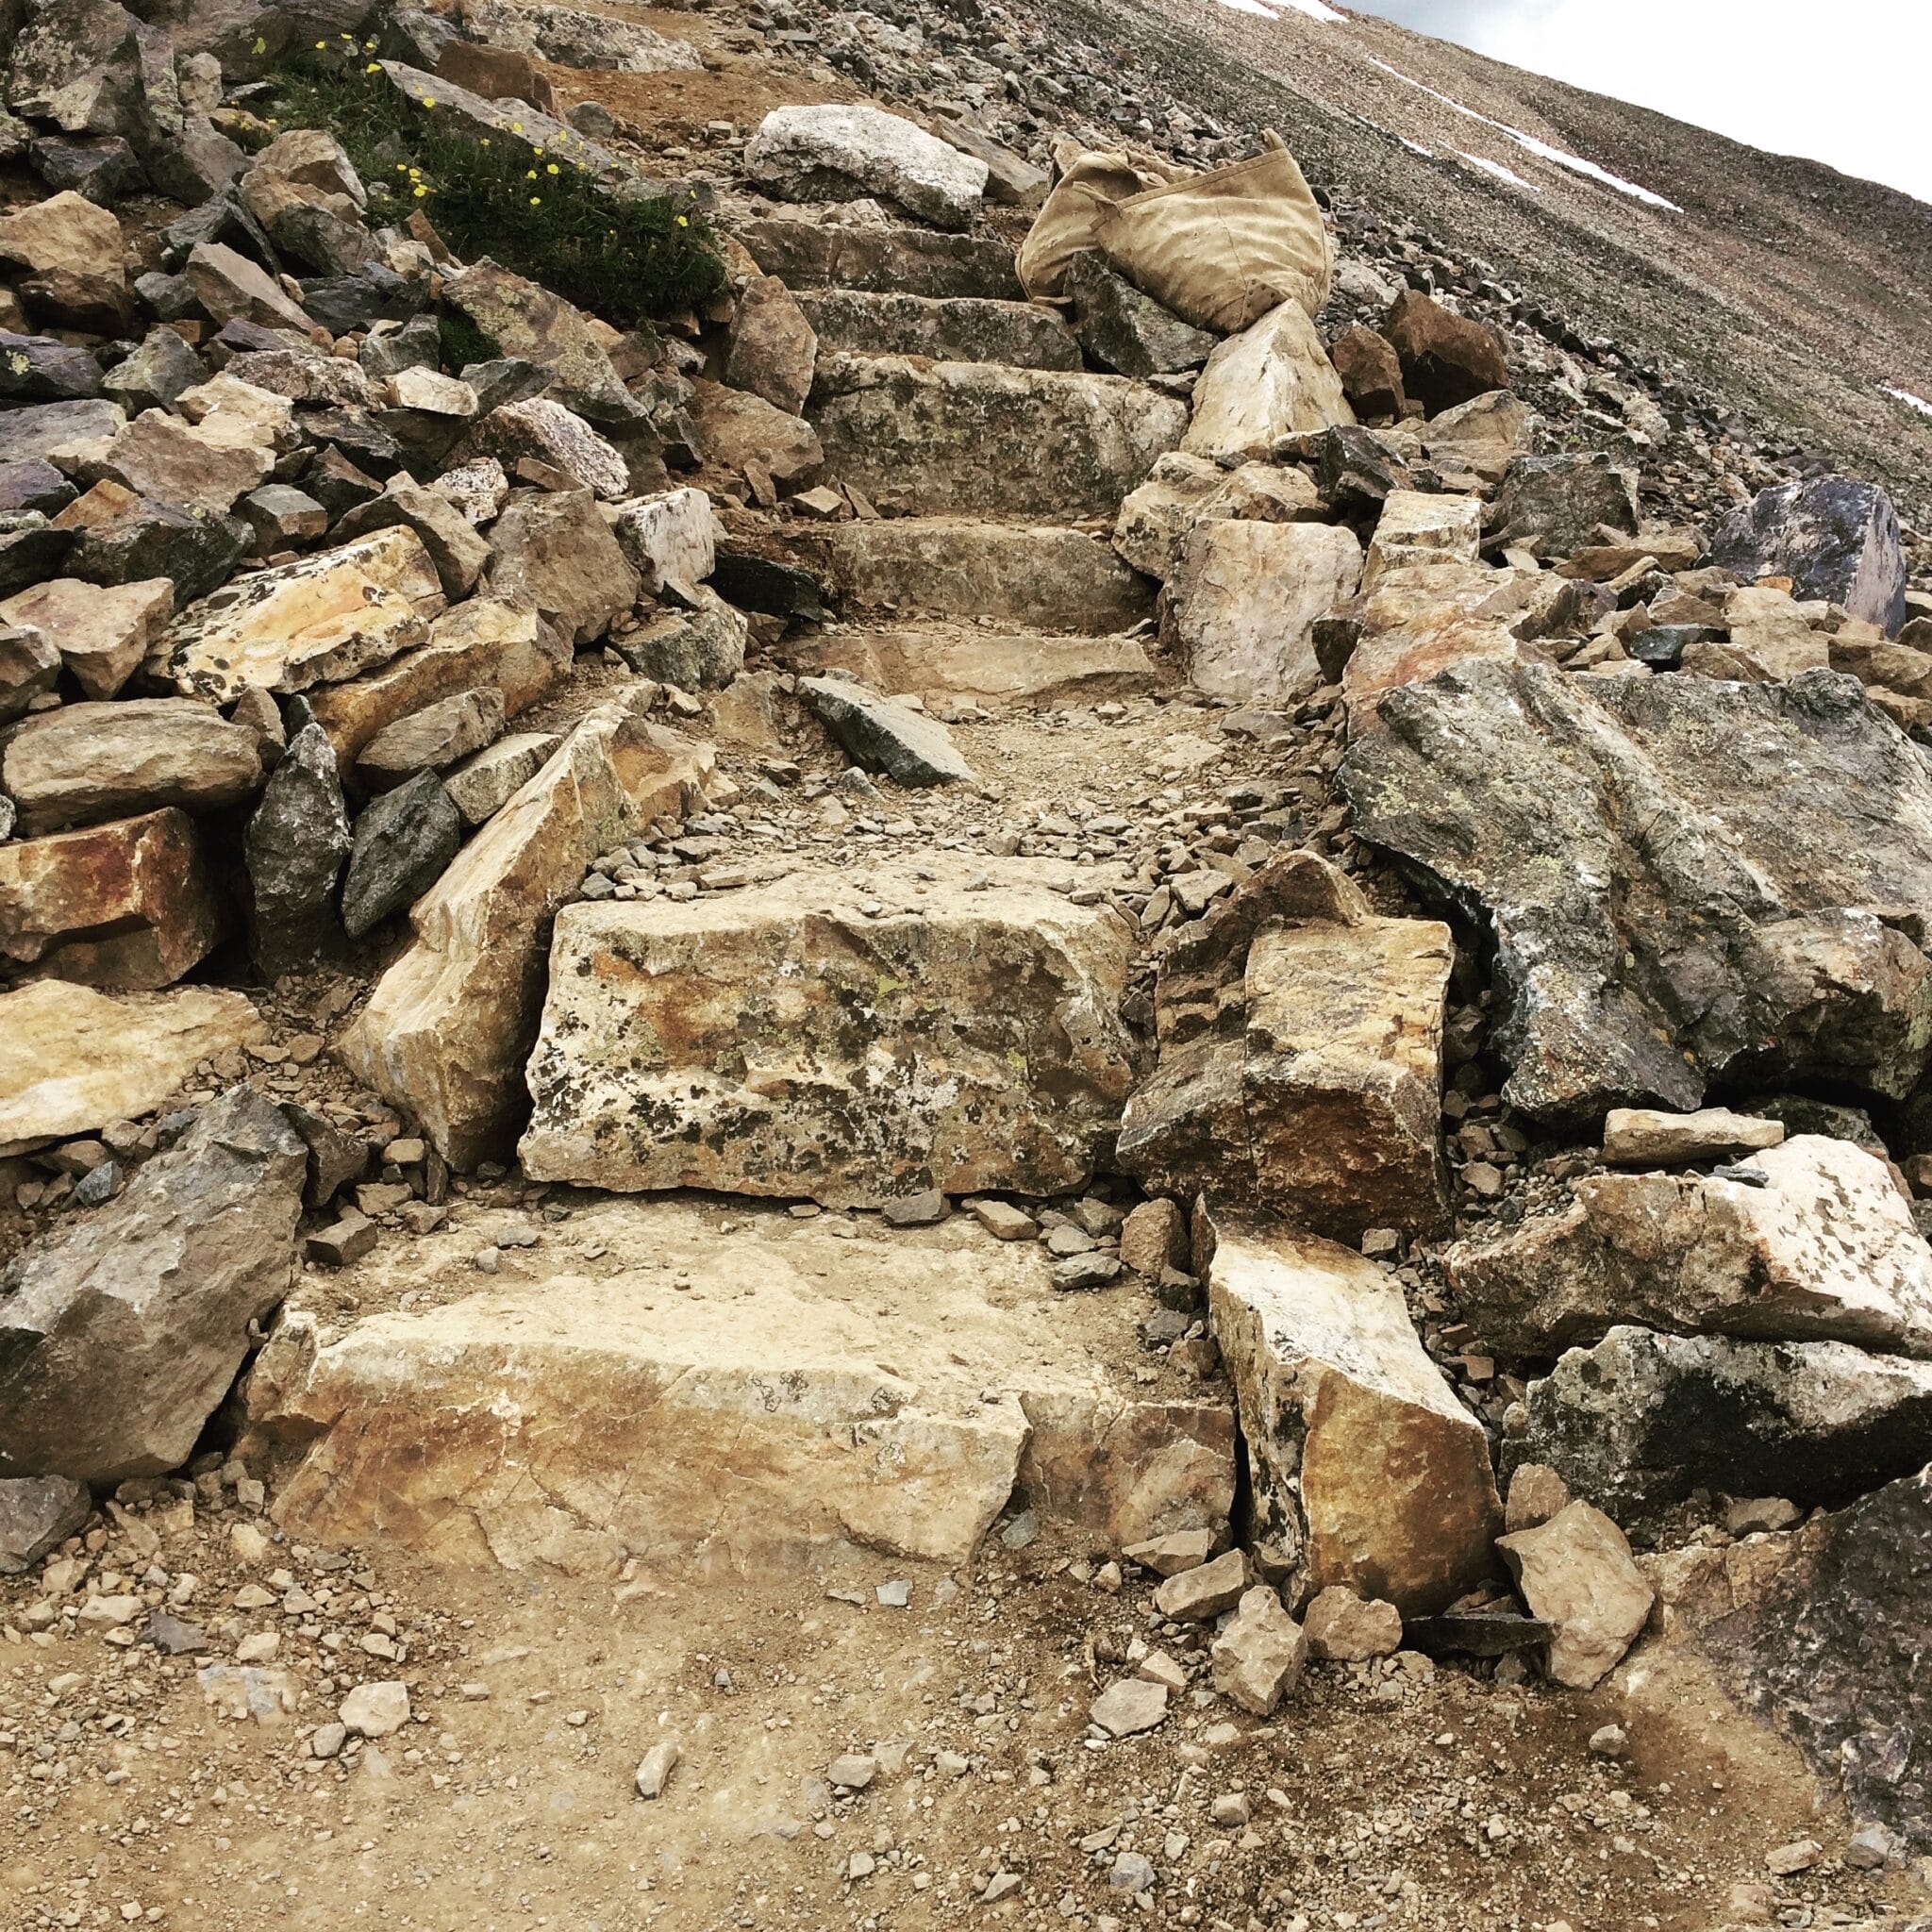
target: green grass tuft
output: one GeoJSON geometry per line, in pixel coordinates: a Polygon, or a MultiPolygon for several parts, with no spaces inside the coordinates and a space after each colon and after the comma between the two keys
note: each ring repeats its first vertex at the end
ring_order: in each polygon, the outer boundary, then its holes
{"type": "Polygon", "coordinates": [[[486,141],[407,102],[382,73],[367,71],[361,56],[317,53],[275,78],[277,126],[325,128],[339,138],[369,190],[372,223],[400,223],[420,207],[452,250],[465,261],[486,256],[619,327],[645,327],[658,318],[706,303],[724,287],[724,274],[708,227],[693,206],[670,196],[634,200],[613,196],[565,156],[533,155],[516,142],[486,141]]]}

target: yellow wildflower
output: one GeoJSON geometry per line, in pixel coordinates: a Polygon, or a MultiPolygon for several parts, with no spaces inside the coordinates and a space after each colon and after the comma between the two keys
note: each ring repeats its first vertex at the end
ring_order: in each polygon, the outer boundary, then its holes
{"type": "Polygon", "coordinates": [[[546,166],[546,172],[551,175],[557,175],[560,173],[557,163],[548,163],[546,166]]]}
{"type": "Polygon", "coordinates": [[[541,206],[541,197],[533,195],[529,199],[529,205],[534,208],[541,206]]]}
{"type": "Polygon", "coordinates": [[[424,198],[428,192],[425,186],[419,183],[415,187],[413,192],[416,198],[424,198]]]}

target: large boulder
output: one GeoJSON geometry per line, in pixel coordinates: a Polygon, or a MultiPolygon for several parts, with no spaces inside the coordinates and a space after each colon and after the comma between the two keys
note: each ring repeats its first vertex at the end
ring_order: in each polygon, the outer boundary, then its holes
{"type": "Polygon", "coordinates": [[[993,236],[974,236],[910,227],[841,225],[799,219],[769,218],[743,224],[735,234],[761,270],[783,278],[790,288],[897,293],[931,299],[970,298],[1018,304],[1024,300],[1011,243],[993,236]]]}
{"type": "Polygon", "coordinates": [[[0,1287],[0,1477],[58,1474],[99,1486],[181,1466],[252,1347],[257,1328],[284,1298],[295,1270],[295,1231],[308,1171],[308,1147],[275,1105],[243,1086],[205,1107],[178,1147],[148,1162],[114,1202],[10,1265],[0,1287]]]}
{"type": "Polygon", "coordinates": [[[156,991],[175,983],[212,949],[223,930],[223,898],[193,822],[180,809],[172,808],[141,816],[42,838],[0,844],[0,955],[35,975],[71,979],[113,991],[156,991]]]}
{"type": "Polygon", "coordinates": [[[605,636],[614,619],[636,604],[642,584],[587,490],[514,494],[492,528],[488,587],[494,597],[530,606],[562,636],[580,645],[605,636]]]}
{"type": "Polygon", "coordinates": [[[115,337],[125,336],[131,314],[123,235],[115,216],[70,189],[0,218],[0,265],[16,271],[21,296],[31,317],[43,325],[115,337]]]}
{"type": "Polygon", "coordinates": [[[443,292],[504,356],[526,360],[549,374],[553,397],[591,422],[621,423],[637,419],[641,407],[631,397],[585,316],[563,298],[486,258],[446,278],[443,292]]]}
{"type": "Polygon", "coordinates": [[[838,475],[872,495],[921,513],[963,512],[1035,517],[1113,515],[1122,498],[1144,479],[1157,458],[1179,444],[1188,424],[1187,405],[1155,389],[1122,377],[970,363],[929,365],[903,358],[823,358],[809,412],[828,464],[838,475]]]}
{"type": "Polygon", "coordinates": [[[1466,403],[1487,392],[1508,388],[1509,376],[1501,339],[1493,328],[1453,312],[1419,291],[1402,291],[1390,308],[1381,331],[1397,352],[1406,393],[1421,402],[1431,414],[1466,403]]]}
{"type": "Polygon", "coordinates": [[[391,527],[315,555],[245,575],[191,607],[162,635],[147,663],[148,675],[184,693],[226,703],[249,686],[290,693],[355,676],[424,641],[444,601],[440,576],[417,535],[408,527],[391,527]]]}
{"type": "Polygon", "coordinates": [[[1035,866],[1016,859],[995,869],[947,861],[929,881],[910,871],[872,874],[868,891],[839,871],[807,871],[730,895],[575,907],[558,918],[544,1022],[527,1074],[535,1110],[520,1151],[527,1174],[629,1191],[694,1186],[870,1207],[920,1189],[1053,1194],[1084,1186],[1113,1130],[1131,1081],[1128,1039],[1117,1016],[1130,952],[1125,925],[1106,907],[1078,907],[1050,889],[1035,866]]]}
{"type": "Polygon", "coordinates": [[[1570,1208],[1452,1251],[1446,1262],[1464,1313],[1484,1341],[1511,1356],[1550,1357],[1576,1343],[1594,1341],[1618,1324],[1768,1341],[1839,1340],[1900,1355],[1932,1357],[1932,1254],[1885,1164],[1848,1141],[1807,1134],[1749,1157],[1719,1174],[1600,1174],[1579,1181],[1570,1208]]]}
{"type": "Polygon", "coordinates": [[[1703,1490],[1742,1496],[1775,1495],[1802,1505],[1837,1505],[1932,1461],[1932,1363],[1870,1353],[1840,1341],[1771,1343],[1710,1337],[1680,1337],[1620,1325],[1592,1348],[1565,1353],[1548,1376],[1529,1384],[1520,1430],[1504,1443],[1507,1472],[1530,1462],[1554,1468],[1574,1491],[1624,1524],[1644,1520],[1703,1490]]]}
{"type": "Polygon", "coordinates": [[[1580,1120],[1621,1103],[1695,1108],[1710,1079],[1831,1079],[1903,1098],[1923,1074],[1932,1038],[1931,962],[1910,936],[1919,909],[1932,905],[1932,776],[1916,748],[1869,706],[1855,679],[1819,671],[1781,684],[1740,684],[1691,678],[1585,678],[1538,666],[1468,661],[1379,697],[1381,728],[1352,744],[1339,774],[1363,839],[1396,854],[1443,897],[1480,914],[1495,940],[1500,1012],[1491,1041],[1511,1071],[1506,1097],[1535,1116],[1580,1120]]]}
{"type": "Polygon", "coordinates": [[[75,983],[49,978],[0,995],[0,1159],[58,1141],[96,1132],[108,1123],[149,1115],[175,1093],[198,1063],[263,1040],[267,1027],[252,1003],[242,993],[192,986],[155,994],[110,995],[75,983]]]}
{"type": "Polygon", "coordinates": [[[508,1152],[520,1126],[524,1099],[519,1074],[537,1031],[551,920],[579,886],[591,858],[654,822],[680,824],[711,772],[710,749],[644,722],[615,702],[590,711],[543,767],[493,817],[411,911],[414,943],[381,978],[341,1047],[361,1078],[416,1120],[447,1160],[463,1170],[508,1152]]]}
{"type": "Polygon", "coordinates": [[[1288,1230],[1254,1234],[1217,1228],[1208,1281],[1212,1325],[1236,1391],[1251,1485],[1254,1548],[1265,1570],[1287,1580],[1290,1599],[1300,1604],[1336,1584],[1393,1604],[1407,1616],[1435,1612],[1491,1575],[1502,1515],[1482,1425],[1462,1407],[1424,1349],[1394,1277],[1355,1251],[1288,1230]]]}
{"type": "Polygon", "coordinates": [[[1770,488],[1732,514],[1712,540],[1712,561],[1748,580],[1764,575],[1790,576],[1798,598],[1832,602],[1894,636],[1905,621],[1907,571],[1897,515],[1888,496],[1876,486],[1840,475],[1770,488]]]}
{"type": "Polygon", "coordinates": [[[1148,1376],[1125,1297],[1055,1295],[1045,1247],[975,1241],[962,1224],[913,1243],[883,1227],[757,1211],[721,1241],[711,1204],[674,1197],[586,1202],[572,1232],[604,1244],[605,1264],[583,1272],[546,1245],[527,1257],[539,1278],[503,1277],[475,1293],[475,1229],[406,1244],[344,1272],[330,1287],[359,1292],[361,1269],[400,1269],[416,1304],[326,1338],[307,1307],[287,1313],[246,1384],[253,1439],[289,1443],[301,1459],[276,1486],[275,1519],[291,1540],[332,1544],[382,1541],[446,1562],[614,1576],[628,1554],[664,1570],[692,1565],[715,1578],[793,1570],[864,1547],[950,1564],[967,1562],[1017,1489],[1045,1529],[1110,1550],[1163,1535],[1222,1536],[1235,1491],[1234,1423],[1226,1390],[1194,1386],[1169,1366],[1148,1376]]]}
{"type": "Polygon", "coordinates": [[[1355,418],[1339,377],[1304,308],[1291,299],[1221,343],[1211,355],[1194,387],[1192,418],[1181,446],[1187,452],[1217,461],[1272,458],[1294,436],[1354,424],[1355,418]]]}
{"type": "Polygon", "coordinates": [[[73,704],[25,719],[12,733],[0,758],[0,790],[14,798],[28,830],[53,830],[177,806],[196,813],[232,805],[253,794],[262,779],[261,751],[257,734],[196,699],[178,698],[73,704]]]}
{"type": "Polygon", "coordinates": [[[986,163],[965,154],[907,120],[872,107],[828,105],[782,107],[767,114],[745,150],[744,164],[751,176],[787,198],[799,201],[841,200],[872,195],[890,201],[942,229],[970,229],[978,213],[990,173],[986,163]]]}
{"type": "Polygon", "coordinates": [[[1169,626],[1185,658],[1191,683],[1208,693],[1264,706],[1292,706],[1324,681],[1312,641],[1315,622],[1357,591],[1362,561],[1361,544],[1351,530],[1338,525],[1209,520],[1196,523],[1184,543],[1169,587],[1169,626]]]}

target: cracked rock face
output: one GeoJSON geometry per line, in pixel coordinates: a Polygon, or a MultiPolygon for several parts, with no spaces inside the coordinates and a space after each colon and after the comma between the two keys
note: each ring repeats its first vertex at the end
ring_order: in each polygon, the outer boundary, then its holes
{"type": "Polygon", "coordinates": [[[1884,1163],[1847,1141],[1803,1134],[1740,1162],[1735,1172],[1759,1175],[1762,1183],[1698,1174],[1604,1174],[1581,1181],[1573,1207],[1487,1242],[1463,1242],[1446,1260],[1463,1309],[1486,1342],[1512,1356],[1546,1357],[1579,1342],[1594,1341],[1617,1323],[1767,1341],[1836,1340],[1902,1355],[1932,1357],[1932,1254],[1884,1163]]]}
{"type": "Polygon", "coordinates": [[[935,881],[874,874],[872,901],[844,874],[806,873],[724,897],[570,907],[558,918],[543,1024],[527,1074],[535,1111],[521,1151],[528,1174],[629,1191],[693,1186],[869,1207],[919,1188],[1051,1194],[1086,1183],[1133,1080],[1128,1039],[1117,1016],[1130,951],[1124,928],[1108,908],[1074,907],[1024,861],[1007,861],[983,891],[952,865],[935,881]]]}
{"type": "Polygon", "coordinates": [[[1895,635],[1904,621],[1907,573],[1897,515],[1885,492],[1874,485],[1841,475],[1764,490],[1725,523],[1712,541],[1712,560],[1748,579],[1764,575],[1790,575],[1797,598],[1828,600],[1895,635]]]}
{"type": "Polygon", "coordinates": [[[1585,679],[1538,666],[1470,661],[1379,698],[1380,729],[1353,744],[1339,773],[1362,837],[1394,854],[1425,888],[1485,924],[1493,941],[1502,1016],[1492,1040],[1512,1071],[1505,1095],[1526,1113],[1562,1124],[1594,1116],[1616,1103],[1696,1108],[1709,1080],[1836,1078],[1900,1098],[1917,1083],[1932,1042],[1932,965],[1912,936],[1932,896],[1932,777],[1921,755],[1848,678],[1815,671],[1780,685],[1740,685],[1702,679],[1585,679]]]}

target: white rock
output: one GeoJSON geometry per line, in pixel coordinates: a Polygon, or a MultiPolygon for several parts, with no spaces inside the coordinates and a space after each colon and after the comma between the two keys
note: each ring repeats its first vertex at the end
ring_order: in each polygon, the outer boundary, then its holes
{"type": "Polygon", "coordinates": [[[667,577],[695,585],[709,577],[715,566],[716,522],[708,493],[694,487],[685,487],[625,501],[616,506],[615,528],[619,543],[654,595],[660,591],[667,577]]]}
{"type": "Polygon", "coordinates": [[[943,228],[967,229],[977,216],[989,175],[987,165],[924,132],[912,123],[872,107],[796,106],[777,108],[766,116],[745,151],[745,167],[752,177],[792,198],[806,200],[843,200],[861,193],[882,196],[943,228]]]}
{"type": "Polygon", "coordinates": [[[1483,505],[1479,498],[1396,490],[1388,495],[1368,548],[1362,575],[1363,587],[1372,586],[1388,569],[1452,560],[1471,565],[1478,563],[1483,505]]]}
{"type": "Polygon", "coordinates": [[[654,1800],[662,1794],[672,1772],[681,1760],[681,1747],[676,1740],[662,1740],[648,1750],[637,1767],[634,1783],[640,1798],[654,1800]]]}
{"type": "Polygon", "coordinates": [[[1291,300],[1221,344],[1210,357],[1193,391],[1193,420],[1181,446],[1186,452],[1217,460],[1226,458],[1266,458],[1285,438],[1356,422],[1338,375],[1310,320],[1298,303],[1291,300]]]}
{"type": "Polygon", "coordinates": [[[391,1680],[360,1684],[351,1690],[339,1707],[338,1716],[348,1731],[366,1738],[381,1738],[393,1734],[410,1720],[410,1701],[407,1685],[399,1681],[391,1680]]]}

